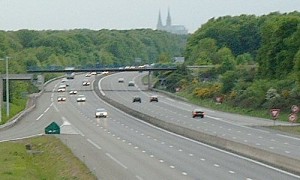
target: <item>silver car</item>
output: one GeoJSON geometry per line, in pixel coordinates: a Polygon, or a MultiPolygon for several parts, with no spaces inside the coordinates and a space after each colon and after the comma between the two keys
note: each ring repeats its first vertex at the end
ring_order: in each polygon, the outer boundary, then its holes
{"type": "Polygon", "coordinates": [[[96,118],[105,117],[105,119],[108,115],[107,111],[103,108],[98,108],[97,110],[96,108],[95,116],[96,118]]]}
{"type": "Polygon", "coordinates": [[[85,102],[86,101],[86,97],[83,95],[79,95],[77,98],[77,102],[85,102]]]}

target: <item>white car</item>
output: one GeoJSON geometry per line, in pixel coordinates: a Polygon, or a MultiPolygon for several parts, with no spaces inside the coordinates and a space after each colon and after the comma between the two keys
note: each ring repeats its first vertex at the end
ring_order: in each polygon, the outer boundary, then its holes
{"type": "Polygon", "coordinates": [[[85,102],[86,101],[86,97],[83,95],[79,95],[77,98],[77,102],[85,102]]]}
{"type": "Polygon", "coordinates": [[[71,95],[76,95],[77,93],[77,91],[76,90],[72,90],[68,93],[71,95]]]}
{"type": "Polygon", "coordinates": [[[85,81],[82,82],[82,85],[85,86],[89,86],[90,84],[90,82],[85,80],[85,81]]]}
{"type": "Polygon", "coordinates": [[[60,84],[57,90],[57,92],[65,92],[66,90],[66,86],[67,88],[66,84],[60,84]]]}
{"type": "Polygon", "coordinates": [[[105,119],[108,115],[107,111],[103,108],[98,108],[97,110],[96,108],[95,117],[97,118],[100,117],[98,118],[102,117],[105,117],[105,119]]]}
{"type": "Polygon", "coordinates": [[[119,78],[118,81],[119,83],[123,83],[124,82],[124,78],[119,78]]]}
{"type": "Polygon", "coordinates": [[[65,92],[66,90],[66,88],[59,87],[61,88],[58,88],[57,92],[65,92]]]}
{"type": "Polygon", "coordinates": [[[62,101],[66,101],[66,97],[64,96],[58,96],[57,100],[58,102],[62,101]]]}
{"type": "Polygon", "coordinates": [[[97,72],[91,72],[91,75],[97,75],[97,72]]]}

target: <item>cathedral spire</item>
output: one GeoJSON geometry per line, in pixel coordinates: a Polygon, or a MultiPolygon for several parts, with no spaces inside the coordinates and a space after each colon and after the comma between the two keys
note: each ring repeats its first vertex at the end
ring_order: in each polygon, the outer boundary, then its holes
{"type": "Polygon", "coordinates": [[[159,30],[161,30],[163,26],[161,18],[161,13],[159,9],[159,15],[158,19],[157,28],[159,30]]]}
{"type": "Polygon", "coordinates": [[[170,11],[168,7],[168,14],[166,22],[166,26],[171,26],[172,25],[171,20],[170,11]]]}

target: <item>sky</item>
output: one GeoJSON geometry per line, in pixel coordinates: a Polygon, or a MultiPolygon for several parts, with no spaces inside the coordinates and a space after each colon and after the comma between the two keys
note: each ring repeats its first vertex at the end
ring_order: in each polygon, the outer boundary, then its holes
{"type": "Polygon", "coordinates": [[[235,16],[243,14],[260,16],[274,12],[286,13],[296,11],[300,11],[300,0],[0,0],[0,30],[9,31],[16,31],[21,29],[40,30],[60,30],[83,29],[99,30],[102,29],[112,29],[123,30],[147,28],[156,29],[159,11],[164,25],[165,24],[167,15],[169,9],[173,25],[184,25],[190,33],[194,32],[210,19],[228,15],[235,16]]]}

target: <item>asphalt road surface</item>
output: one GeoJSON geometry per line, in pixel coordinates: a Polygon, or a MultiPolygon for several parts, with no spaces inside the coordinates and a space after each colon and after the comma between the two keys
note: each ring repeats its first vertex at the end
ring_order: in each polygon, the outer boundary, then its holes
{"type": "MultiPolygon", "coordinates": [[[[221,112],[216,111],[197,106],[181,101],[177,101],[164,95],[149,91],[147,91],[147,87],[141,83],[141,78],[146,74],[138,73],[118,73],[101,79],[100,84],[103,93],[108,97],[131,108],[151,116],[156,117],[165,121],[205,133],[252,146],[272,152],[293,158],[300,159],[300,153],[299,149],[300,145],[300,137],[283,134],[275,131],[265,129],[255,128],[258,126],[269,126],[274,124],[273,120],[262,119],[221,112]],[[205,118],[192,118],[192,109],[199,108],[205,112],[205,118]],[[132,96],[140,96],[142,100],[141,104],[132,102],[132,96]],[[158,95],[159,102],[149,102],[150,95],[158,95]],[[135,87],[128,86],[128,81],[135,81],[135,87]],[[118,83],[118,78],[123,77],[125,81],[124,83],[118,83]]],[[[289,122],[276,122],[276,124],[291,125],[289,122]]]]}
{"type": "MultiPolygon", "coordinates": [[[[192,140],[177,135],[158,128],[126,114],[101,100],[92,90],[91,86],[82,86],[84,75],[77,75],[74,80],[70,80],[66,92],[56,92],[61,80],[53,81],[47,85],[43,94],[37,101],[37,107],[21,121],[12,128],[5,130],[0,130],[0,141],[4,141],[43,134],[46,126],[54,121],[60,125],[62,134],[57,136],[71,149],[76,156],[82,160],[99,179],[215,179],[244,179],[248,180],[255,179],[299,179],[299,176],[272,167],[192,140]],[[108,118],[95,118],[95,112],[96,108],[105,108],[108,112],[108,118]],[[76,102],[77,97],[81,94],[86,96],[86,102],[76,102]],[[62,94],[67,97],[66,102],[57,102],[57,97],[62,94]],[[68,91],[72,89],[78,91],[78,95],[69,95],[68,91]]],[[[118,74],[105,77],[102,82],[106,94],[117,100],[143,112],[150,112],[161,118],[188,126],[194,122],[195,127],[207,128],[208,134],[212,131],[209,127],[219,128],[220,122],[224,123],[222,127],[230,132],[239,130],[245,129],[253,134],[244,136],[250,136],[249,141],[257,136],[256,132],[242,124],[236,126],[232,123],[226,123],[226,119],[218,120],[209,117],[215,117],[212,110],[205,119],[194,120],[190,118],[192,105],[176,101],[160,95],[158,103],[154,104],[147,102],[147,96],[149,92],[141,91],[137,86],[129,88],[126,83],[130,76],[138,84],[139,73],[119,74],[125,78],[125,84],[119,84],[116,79],[118,74]],[[132,104],[131,99],[136,94],[143,96],[142,104],[132,104]],[[182,104],[179,109],[176,104],[182,104]]],[[[277,135],[274,140],[288,138],[277,135]]],[[[94,76],[87,78],[93,83],[94,76]]],[[[293,138],[293,143],[298,142],[293,138]]],[[[213,130],[219,133],[220,130],[213,130]]]]}

